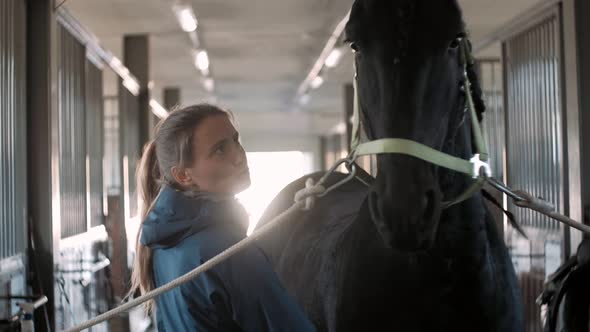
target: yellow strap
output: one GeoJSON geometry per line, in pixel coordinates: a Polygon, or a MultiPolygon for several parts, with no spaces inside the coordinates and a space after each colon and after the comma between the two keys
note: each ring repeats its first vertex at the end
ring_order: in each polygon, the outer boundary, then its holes
{"type": "Polygon", "coordinates": [[[468,107],[470,114],[472,125],[472,130],[474,138],[475,144],[476,149],[480,156],[480,160],[484,162],[488,162],[488,154],[484,137],[482,129],[478,120],[472,95],[471,90],[471,83],[468,76],[467,71],[467,67],[471,57],[470,52],[468,48],[467,40],[463,39],[461,46],[463,54],[463,64],[465,83],[465,92],[467,99],[468,107]]]}
{"type": "Polygon", "coordinates": [[[358,145],[353,155],[353,160],[362,155],[383,154],[387,154],[392,153],[409,155],[431,163],[440,166],[475,177],[480,174],[475,174],[474,164],[469,161],[447,154],[417,142],[405,139],[388,138],[368,142],[358,145]]]}
{"type": "Polygon", "coordinates": [[[442,203],[442,208],[445,209],[457,204],[458,204],[470,198],[471,197],[484,186],[485,178],[481,177],[480,177],[460,195],[458,197],[451,201],[447,201],[442,203]]]}

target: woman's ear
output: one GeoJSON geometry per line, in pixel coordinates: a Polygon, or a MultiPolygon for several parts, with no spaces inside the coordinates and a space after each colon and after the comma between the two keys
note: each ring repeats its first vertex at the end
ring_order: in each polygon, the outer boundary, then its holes
{"type": "Polygon", "coordinates": [[[182,186],[187,187],[193,186],[193,184],[191,176],[187,169],[186,169],[182,167],[175,166],[171,168],[171,173],[175,181],[182,186]]]}

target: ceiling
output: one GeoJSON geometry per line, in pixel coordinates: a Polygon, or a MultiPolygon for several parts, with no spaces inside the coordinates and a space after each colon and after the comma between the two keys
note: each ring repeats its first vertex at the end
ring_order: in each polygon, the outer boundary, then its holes
{"type": "MultiPolygon", "coordinates": [[[[336,25],[345,16],[353,0],[191,0],[191,4],[199,22],[198,32],[201,42],[209,52],[212,74],[216,83],[215,94],[216,100],[236,113],[243,128],[252,133],[316,135],[324,133],[342,120],[343,98],[343,86],[352,80],[351,55],[346,55],[339,66],[327,73],[325,83],[312,93],[310,103],[294,111],[295,93],[317,58],[336,25]]],[[[206,100],[209,96],[202,87],[200,74],[193,64],[190,38],[180,27],[172,10],[173,0],[67,0],[64,6],[84,25],[99,38],[103,46],[121,59],[123,34],[150,34],[150,78],[154,81],[153,96],[161,101],[162,87],[181,87],[182,103],[188,104],[206,100]]],[[[468,26],[474,42],[493,31],[541,0],[460,0],[468,26]]],[[[116,81],[113,74],[105,77],[105,94],[116,95],[116,81]]],[[[496,55],[497,47],[486,51],[486,55],[496,55]]]]}

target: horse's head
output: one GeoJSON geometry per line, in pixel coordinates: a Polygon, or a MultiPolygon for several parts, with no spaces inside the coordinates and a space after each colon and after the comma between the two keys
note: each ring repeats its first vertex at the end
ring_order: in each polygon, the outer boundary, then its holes
{"type": "MultiPolygon", "coordinates": [[[[438,150],[449,151],[464,114],[465,96],[462,91],[463,71],[459,39],[464,33],[464,25],[461,12],[456,0],[355,0],[346,29],[347,38],[356,54],[359,105],[365,130],[369,139],[400,138],[412,140],[438,150]]],[[[369,199],[369,203],[372,217],[387,244],[400,250],[410,251],[431,247],[434,242],[440,216],[444,191],[441,187],[439,167],[416,158],[400,154],[383,154],[378,156],[378,175],[369,199]]]]}

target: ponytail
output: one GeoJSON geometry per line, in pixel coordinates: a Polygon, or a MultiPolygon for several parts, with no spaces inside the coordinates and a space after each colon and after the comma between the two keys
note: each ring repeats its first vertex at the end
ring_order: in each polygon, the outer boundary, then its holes
{"type": "MultiPolygon", "coordinates": [[[[160,182],[161,175],[156,154],[156,145],[155,141],[150,141],[144,148],[143,154],[136,173],[138,188],[139,204],[142,223],[146,218],[159,193],[161,185],[160,182]]],[[[153,274],[152,249],[140,243],[141,231],[141,226],[136,239],[136,252],[131,279],[131,288],[128,294],[128,297],[132,296],[138,292],[144,294],[154,288],[153,274]]],[[[146,310],[151,313],[155,302],[151,300],[145,303],[146,310]]]]}
{"type": "Polygon", "coordinates": [[[147,216],[152,205],[159,193],[161,185],[160,179],[162,178],[156,152],[156,143],[154,139],[145,145],[142,157],[136,174],[138,187],[138,195],[140,199],[140,209],[142,221],[147,216]]]}

